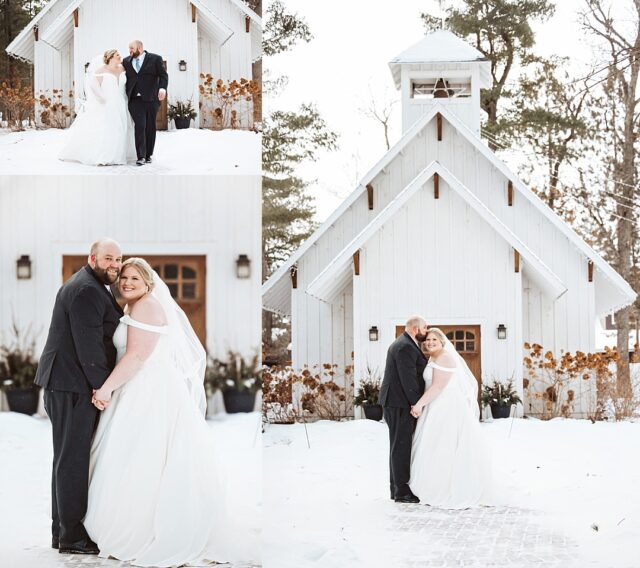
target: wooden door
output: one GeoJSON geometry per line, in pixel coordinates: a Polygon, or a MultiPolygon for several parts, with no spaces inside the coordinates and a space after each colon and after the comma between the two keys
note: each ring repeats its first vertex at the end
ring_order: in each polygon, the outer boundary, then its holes
{"type": "MultiPolygon", "coordinates": [[[[164,97],[166,98],[160,102],[160,107],[156,119],[156,130],[168,130],[168,118],[167,114],[168,110],[168,97],[164,97]]],[[[167,67],[167,62],[163,60],[163,64],[166,71],[167,67]]]]}
{"type": "MultiPolygon", "coordinates": [[[[206,292],[205,288],[206,278],[205,272],[206,262],[205,256],[177,256],[135,255],[128,256],[141,256],[147,260],[167,285],[173,297],[184,311],[201,342],[206,348],[206,292]]],[[[87,256],[65,255],[63,259],[63,282],[88,263],[87,256]]],[[[117,297],[117,293],[113,294],[117,297]]]]}
{"type": "MultiPolygon", "coordinates": [[[[480,349],[481,345],[480,325],[430,325],[430,327],[436,327],[442,330],[465,361],[478,382],[478,389],[480,394],[482,385],[481,378],[481,353],[480,349]]],[[[396,338],[404,332],[405,326],[396,326],[396,338]]]]}

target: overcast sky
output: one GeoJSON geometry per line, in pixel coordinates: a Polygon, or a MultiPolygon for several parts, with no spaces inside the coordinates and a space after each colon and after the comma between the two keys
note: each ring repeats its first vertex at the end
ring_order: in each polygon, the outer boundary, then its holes
{"type": "MultiPolygon", "coordinates": [[[[315,37],[310,43],[298,45],[292,52],[265,59],[265,65],[271,76],[288,75],[288,86],[276,97],[266,97],[266,109],[295,109],[303,102],[314,102],[330,127],[339,134],[339,149],[332,153],[319,154],[315,163],[306,165],[301,171],[307,179],[316,179],[310,191],[316,199],[318,221],[324,220],[352,190],[358,181],[386,152],[382,127],[362,112],[373,98],[380,103],[388,99],[400,99],[394,87],[388,65],[392,58],[422,38],[425,32],[419,17],[420,12],[438,9],[438,2],[433,0],[394,0],[385,11],[371,9],[371,5],[380,6],[383,2],[372,3],[368,0],[325,0],[318,2],[303,0],[283,0],[289,10],[303,15],[315,37]]],[[[594,58],[592,49],[583,39],[585,35],[578,22],[578,12],[583,6],[583,0],[564,0],[557,2],[556,14],[549,22],[535,26],[538,53],[545,56],[556,55],[568,56],[577,69],[583,70],[594,58]]],[[[395,105],[392,119],[391,144],[398,140],[400,133],[400,102],[395,105]]]]}

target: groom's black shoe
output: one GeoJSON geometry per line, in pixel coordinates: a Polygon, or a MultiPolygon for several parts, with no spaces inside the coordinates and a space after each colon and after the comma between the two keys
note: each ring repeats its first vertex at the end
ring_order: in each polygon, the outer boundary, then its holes
{"type": "Polygon", "coordinates": [[[146,164],[146,160],[143,158],[141,158],[136,161],[136,165],[141,166],[145,165],[146,164]]]}
{"type": "Polygon", "coordinates": [[[395,502],[402,503],[419,503],[420,501],[418,497],[411,493],[409,493],[409,494],[401,496],[396,496],[395,498],[395,502]]]}
{"type": "Polygon", "coordinates": [[[52,542],[51,547],[54,549],[59,549],[59,538],[57,537],[52,537],[52,542]]]}
{"type": "Polygon", "coordinates": [[[152,157],[149,157],[145,158],[145,163],[148,164],[152,163],[152,157]]]}
{"type": "Polygon", "coordinates": [[[99,550],[97,544],[90,539],[85,539],[72,543],[67,543],[69,544],[61,543],[59,545],[59,553],[64,554],[80,554],[95,555],[99,554],[99,550]]]}

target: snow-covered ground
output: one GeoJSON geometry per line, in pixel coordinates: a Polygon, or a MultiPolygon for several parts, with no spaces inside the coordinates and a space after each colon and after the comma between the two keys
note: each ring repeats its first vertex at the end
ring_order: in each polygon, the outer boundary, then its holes
{"type": "Polygon", "coordinates": [[[253,132],[225,130],[221,131],[190,129],[158,132],[153,163],[139,167],[134,164],[119,166],[89,166],[72,162],[62,162],[58,157],[68,131],[59,129],[31,130],[20,132],[12,132],[0,128],[0,174],[6,175],[25,174],[62,175],[95,174],[100,175],[127,174],[156,175],[160,174],[195,175],[261,175],[261,136],[253,132]]]}
{"type": "MultiPolygon", "coordinates": [[[[115,561],[75,555],[62,555],[50,548],[50,472],[52,455],[50,422],[45,418],[32,417],[5,411],[0,416],[0,566],[10,568],[67,568],[73,566],[118,568],[122,563],[115,561]]],[[[226,464],[224,475],[227,481],[229,500],[247,532],[237,535],[241,539],[258,538],[261,527],[262,476],[261,465],[260,414],[252,413],[221,416],[209,421],[213,436],[226,464]]]]}
{"type": "Polygon", "coordinates": [[[466,511],[442,511],[422,505],[400,505],[388,499],[388,432],[385,424],[364,420],[341,423],[321,422],[305,425],[270,425],[264,435],[265,519],[263,557],[264,566],[299,568],[468,566],[505,566],[521,568],[532,566],[638,568],[640,564],[640,423],[591,423],[587,421],[557,419],[546,422],[530,419],[507,419],[481,425],[491,445],[497,494],[496,506],[466,511]]]}

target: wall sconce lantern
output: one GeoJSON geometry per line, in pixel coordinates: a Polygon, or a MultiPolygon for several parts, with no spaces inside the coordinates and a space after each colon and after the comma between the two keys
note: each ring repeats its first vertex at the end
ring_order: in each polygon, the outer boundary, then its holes
{"type": "Polygon", "coordinates": [[[180,60],[179,63],[179,70],[183,72],[187,70],[187,62],[184,60],[180,60]]]}
{"type": "Polygon", "coordinates": [[[499,324],[497,328],[497,335],[498,339],[503,340],[505,340],[507,336],[507,329],[505,325],[503,324],[499,324]]]}
{"type": "Polygon", "coordinates": [[[30,257],[27,255],[22,255],[17,261],[17,278],[26,280],[31,279],[32,273],[32,263],[30,257]]]}
{"type": "Polygon", "coordinates": [[[236,261],[236,272],[237,278],[242,279],[246,279],[250,278],[251,274],[251,262],[246,254],[241,254],[236,261]]]}
{"type": "Polygon", "coordinates": [[[372,341],[378,341],[379,337],[379,331],[377,327],[378,326],[372,326],[369,330],[369,340],[372,341]]]}

